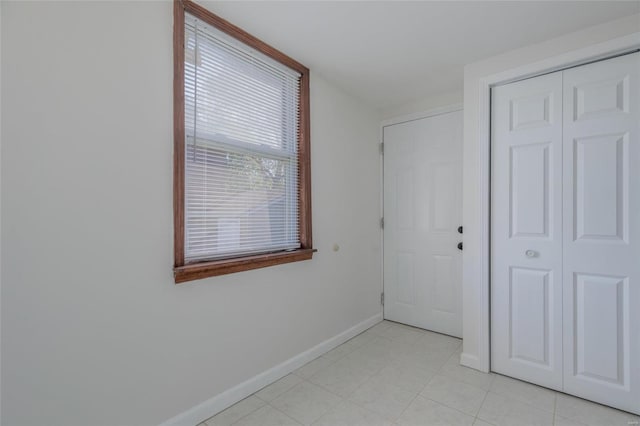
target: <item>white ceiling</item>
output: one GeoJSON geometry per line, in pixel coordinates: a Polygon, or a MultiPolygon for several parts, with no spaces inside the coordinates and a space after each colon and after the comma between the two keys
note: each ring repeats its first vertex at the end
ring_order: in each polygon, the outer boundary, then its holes
{"type": "Polygon", "coordinates": [[[225,2],[198,0],[200,4],[296,59],[346,91],[377,108],[386,108],[447,92],[463,90],[463,65],[491,56],[635,13],[640,13],[640,1],[583,1],[567,2],[537,1],[533,2],[455,1],[408,2],[398,1],[357,2],[293,1],[225,2]]]}

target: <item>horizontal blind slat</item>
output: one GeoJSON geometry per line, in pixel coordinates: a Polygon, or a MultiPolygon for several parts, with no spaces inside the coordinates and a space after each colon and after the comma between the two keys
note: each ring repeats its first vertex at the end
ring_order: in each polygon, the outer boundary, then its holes
{"type": "Polygon", "coordinates": [[[300,74],[271,59],[188,14],[186,18],[185,33],[185,257],[186,262],[221,259],[234,256],[299,248],[298,177],[297,139],[299,128],[300,74]]]}

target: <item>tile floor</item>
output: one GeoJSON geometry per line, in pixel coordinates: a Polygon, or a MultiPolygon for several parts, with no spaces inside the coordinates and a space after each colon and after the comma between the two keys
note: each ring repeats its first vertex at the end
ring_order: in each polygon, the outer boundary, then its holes
{"type": "Polygon", "coordinates": [[[309,425],[337,426],[420,425],[484,425],[627,426],[640,424],[640,417],[496,374],[486,374],[460,366],[461,340],[387,321],[382,321],[368,330],[199,425],[214,426],[240,425],[244,426],[309,425]]]}

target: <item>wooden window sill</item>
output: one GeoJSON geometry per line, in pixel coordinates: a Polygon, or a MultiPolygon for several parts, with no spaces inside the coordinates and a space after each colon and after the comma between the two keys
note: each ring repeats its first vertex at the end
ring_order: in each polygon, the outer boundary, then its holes
{"type": "Polygon", "coordinates": [[[174,268],[175,283],[177,284],[199,279],[266,267],[311,259],[316,249],[299,249],[294,251],[290,251],[247,256],[244,257],[197,263],[180,266],[174,268]]]}

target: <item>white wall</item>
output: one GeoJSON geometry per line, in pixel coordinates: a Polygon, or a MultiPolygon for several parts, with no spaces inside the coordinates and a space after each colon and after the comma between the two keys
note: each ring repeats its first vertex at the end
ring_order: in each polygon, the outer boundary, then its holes
{"type": "Polygon", "coordinates": [[[465,66],[464,97],[463,220],[464,227],[463,280],[463,349],[462,360],[463,364],[486,371],[489,367],[488,346],[488,317],[482,313],[489,293],[482,290],[482,276],[488,272],[483,266],[486,260],[482,258],[483,243],[481,238],[483,226],[481,222],[483,187],[486,183],[481,171],[483,158],[479,148],[481,123],[480,108],[480,89],[482,80],[499,73],[509,73],[518,74],[517,69],[542,70],[556,60],[548,60],[574,51],[596,45],[640,31],[640,15],[633,15],[625,18],[589,28],[541,43],[513,51],[465,66]]]}
{"type": "Polygon", "coordinates": [[[2,425],[156,425],[379,313],[380,276],[378,114],[311,73],[313,228],[317,253],[313,260],[203,280],[176,286],[172,280],[172,2],[11,2],[2,4],[2,188],[2,425]],[[341,245],[338,253],[330,250],[334,243],[341,245]]]}

